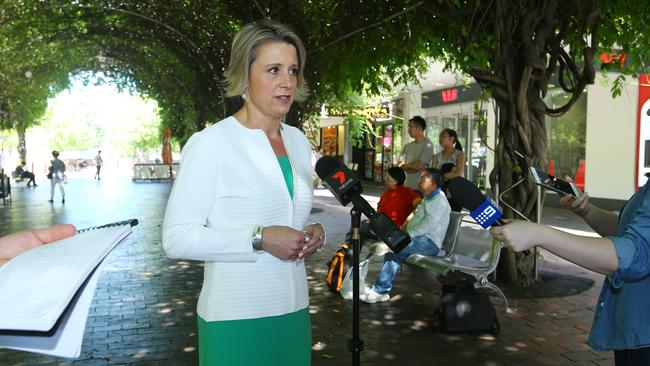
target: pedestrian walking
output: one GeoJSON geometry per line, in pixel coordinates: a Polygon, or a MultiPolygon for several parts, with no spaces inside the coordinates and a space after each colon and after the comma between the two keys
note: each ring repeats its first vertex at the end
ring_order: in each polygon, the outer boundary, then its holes
{"type": "Polygon", "coordinates": [[[51,183],[51,197],[49,201],[51,204],[54,199],[54,194],[55,186],[58,185],[61,193],[62,199],[62,203],[65,203],[65,193],[63,185],[65,177],[65,169],[66,171],[65,163],[59,159],[59,152],[56,150],[52,151],[52,155],[54,158],[51,162],[49,169],[48,177],[51,183]]]}
{"type": "Polygon", "coordinates": [[[96,170],[95,179],[101,180],[100,175],[101,168],[103,164],[103,160],[101,156],[101,150],[99,150],[94,160],[95,160],[96,170]]]}

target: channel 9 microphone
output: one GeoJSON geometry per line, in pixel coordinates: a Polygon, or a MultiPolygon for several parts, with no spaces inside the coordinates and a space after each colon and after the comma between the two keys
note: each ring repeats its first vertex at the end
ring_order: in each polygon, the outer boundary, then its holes
{"type": "MultiPolygon", "coordinates": [[[[447,187],[453,198],[465,208],[470,211],[470,216],[482,227],[486,229],[492,226],[501,226],[506,224],[501,218],[503,213],[491,200],[484,196],[477,186],[468,180],[460,176],[452,179],[448,182],[447,187]]],[[[528,256],[531,252],[527,250],[522,253],[528,256]]]]}
{"type": "Polygon", "coordinates": [[[327,185],[329,189],[340,203],[346,207],[351,201],[355,207],[369,219],[369,226],[376,236],[388,245],[394,253],[398,253],[411,242],[410,238],[408,234],[398,228],[386,214],[382,213],[377,213],[361,195],[363,191],[360,179],[344,165],[340,163],[335,159],[326,155],[317,161],[315,169],[317,174],[327,185]]]}

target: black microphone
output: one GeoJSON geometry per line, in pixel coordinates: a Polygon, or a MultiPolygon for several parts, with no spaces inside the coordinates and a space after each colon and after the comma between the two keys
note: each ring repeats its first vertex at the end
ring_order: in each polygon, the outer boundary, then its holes
{"type": "MultiPolygon", "coordinates": [[[[453,198],[465,208],[470,211],[470,216],[480,225],[485,229],[491,226],[502,226],[506,224],[501,218],[503,213],[491,200],[484,196],[477,186],[468,180],[460,176],[452,179],[447,183],[447,187],[453,198]]],[[[526,255],[530,254],[529,249],[522,252],[526,255]]]]}
{"type": "Polygon", "coordinates": [[[360,179],[344,165],[334,158],[328,156],[324,156],[317,161],[315,169],[317,174],[326,184],[335,197],[343,206],[347,206],[350,202],[368,218],[370,228],[378,238],[385,242],[394,253],[398,253],[411,242],[409,235],[397,227],[387,215],[383,213],[377,213],[372,206],[360,195],[363,191],[360,179]]]}

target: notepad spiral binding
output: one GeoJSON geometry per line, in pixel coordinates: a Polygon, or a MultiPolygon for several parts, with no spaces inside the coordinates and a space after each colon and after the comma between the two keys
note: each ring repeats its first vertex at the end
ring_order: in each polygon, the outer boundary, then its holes
{"type": "Polygon", "coordinates": [[[118,226],[125,225],[129,224],[132,227],[138,225],[139,221],[136,219],[129,219],[127,220],[119,221],[99,226],[96,226],[77,230],[76,232],[79,233],[95,230],[105,228],[118,226]]]}

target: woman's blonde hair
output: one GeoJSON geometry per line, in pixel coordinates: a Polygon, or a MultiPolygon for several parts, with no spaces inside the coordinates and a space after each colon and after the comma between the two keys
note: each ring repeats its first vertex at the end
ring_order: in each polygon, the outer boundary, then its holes
{"type": "Polygon", "coordinates": [[[251,64],[255,61],[257,48],[262,44],[266,42],[283,42],[292,45],[296,49],[298,60],[297,89],[294,99],[299,102],[303,101],[307,98],[309,91],[304,78],[304,68],[306,57],[306,53],[303,44],[295,33],[285,26],[277,22],[269,20],[263,20],[250,23],[245,25],[238,31],[233,40],[230,59],[228,68],[225,73],[227,86],[226,97],[233,97],[242,95],[246,89],[251,64]]]}

